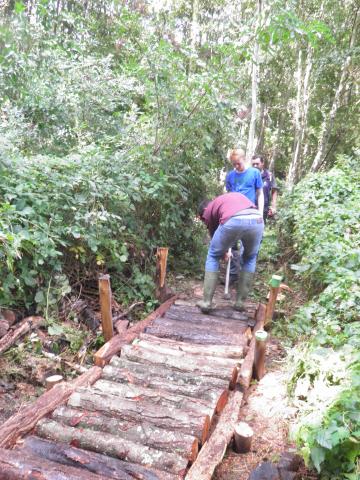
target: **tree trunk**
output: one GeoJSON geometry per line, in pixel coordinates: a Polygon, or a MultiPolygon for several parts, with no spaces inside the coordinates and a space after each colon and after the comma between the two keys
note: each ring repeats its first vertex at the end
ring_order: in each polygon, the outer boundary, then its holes
{"type": "Polygon", "coordinates": [[[296,108],[295,128],[293,152],[292,160],[289,168],[288,179],[287,183],[289,187],[293,186],[299,179],[303,157],[303,145],[306,131],[308,114],[310,93],[309,90],[309,81],[312,68],[313,49],[310,45],[307,51],[307,55],[305,69],[303,75],[302,56],[302,50],[299,51],[298,68],[297,74],[298,90],[296,108]]]}
{"type": "Polygon", "coordinates": [[[203,400],[167,392],[162,390],[154,390],[154,389],[131,384],[123,384],[105,380],[98,380],[93,386],[93,388],[109,395],[115,395],[123,399],[131,401],[138,401],[140,399],[159,406],[159,408],[166,407],[170,409],[174,407],[178,409],[191,413],[193,412],[199,415],[208,415],[211,419],[214,413],[214,409],[207,405],[203,400]]]}
{"type": "Polygon", "coordinates": [[[169,339],[165,339],[146,334],[140,334],[139,338],[153,344],[167,346],[177,350],[190,353],[196,355],[201,355],[224,358],[240,360],[244,355],[247,345],[245,337],[242,345],[237,346],[211,345],[196,345],[169,339]]]}
{"type": "MultiPolygon", "coordinates": [[[[190,31],[191,49],[193,57],[196,53],[196,44],[198,39],[199,33],[199,25],[198,21],[199,13],[199,0],[192,0],[192,18],[190,31]]],[[[193,59],[190,59],[189,64],[189,73],[192,73],[195,69],[195,63],[193,59]]]]}
{"type": "Polygon", "coordinates": [[[54,411],[51,418],[62,424],[82,429],[86,429],[108,433],[123,438],[132,442],[146,445],[156,449],[178,454],[192,462],[195,460],[198,452],[198,440],[192,436],[186,435],[182,432],[176,431],[170,431],[157,427],[150,423],[129,421],[121,420],[103,415],[97,412],[84,411],[69,407],[61,406],[54,411]]]}
{"type": "Polygon", "coordinates": [[[259,125],[260,125],[258,137],[256,147],[254,153],[262,154],[263,152],[265,140],[265,133],[267,124],[268,114],[267,106],[263,103],[262,102],[260,106],[259,125]]]}
{"type": "Polygon", "coordinates": [[[186,469],[188,464],[188,460],[178,455],[162,451],[129,441],[107,433],[101,432],[101,433],[90,430],[80,430],[73,427],[62,425],[52,420],[43,419],[36,425],[36,433],[40,436],[54,441],[68,444],[111,456],[147,467],[154,468],[181,475],[186,469]]]}
{"type": "Polygon", "coordinates": [[[109,477],[102,475],[98,475],[85,470],[76,468],[69,466],[56,463],[20,450],[10,450],[0,448],[0,478],[6,480],[57,480],[61,479],[74,480],[107,480],[109,477]]]}
{"type": "Polygon", "coordinates": [[[56,385],[50,390],[41,395],[34,403],[25,407],[6,421],[0,428],[0,447],[11,447],[20,435],[27,433],[35,426],[38,420],[52,411],[59,405],[67,400],[77,387],[85,385],[90,385],[100,378],[102,370],[97,367],[93,367],[85,373],[71,382],[66,382],[56,385]]]}
{"type": "Polygon", "coordinates": [[[33,436],[25,437],[24,446],[19,452],[26,454],[35,455],[43,459],[72,467],[77,467],[82,470],[95,474],[100,475],[102,479],[109,478],[119,480],[178,480],[182,477],[175,476],[166,472],[151,469],[147,469],[139,465],[126,462],[90,451],[84,450],[61,443],[56,443],[33,436]]]}
{"type": "Polygon", "coordinates": [[[69,398],[68,405],[72,407],[81,408],[92,411],[96,411],[125,420],[134,421],[140,423],[150,423],[160,428],[179,431],[191,436],[196,437],[202,444],[206,439],[209,433],[210,421],[209,416],[190,414],[175,408],[169,409],[164,407],[160,408],[152,403],[149,403],[142,399],[138,401],[124,400],[119,399],[117,396],[104,394],[92,389],[79,389],[69,398]]]}
{"type": "Polygon", "coordinates": [[[177,371],[193,373],[194,375],[198,375],[214,377],[234,383],[237,373],[237,369],[235,365],[231,365],[227,368],[211,365],[212,357],[199,357],[187,355],[183,358],[171,355],[158,353],[140,348],[135,345],[131,346],[127,345],[122,348],[122,356],[131,361],[148,364],[156,364],[160,366],[167,366],[176,369],[177,371]]]}
{"type": "Polygon", "coordinates": [[[224,381],[220,380],[223,384],[220,388],[216,383],[220,379],[211,379],[211,377],[204,377],[210,381],[207,385],[203,383],[194,384],[192,381],[194,377],[190,375],[176,373],[175,371],[167,369],[161,369],[161,372],[156,371],[154,375],[151,373],[154,369],[149,369],[149,366],[123,361],[131,367],[129,368],[117,368],[111,365],[107,365],[104,369],[102,378],[121,383],[126,383],[157,389],[178,395],[184,395],[188,397],[197,398],[201,400],[206,401],[208,406],[214,408],[218,412],[222,410],[226,403],[228,395],[228,385],[224,381]],[[138,365],[136,371],[131,365],[138,365]]]}
{"type": "Polygon", "coordinates": [[[346,89],[347,78],[352,60],[352,51],[356,43],[357,31],[359,23],[359,7],[355,14],[354,22],[350,40],[349,50],[350,50],[343,64],[337,89],[329,112],[324,118],[319,139],[317,152],[311,167],[311,171],[314,172],[318,171],[323,164],[326,154],[328,141],[332,131],[336,115],[341,103],[342,97],[346,89]]]}
{"type": "MultiPolygon", "coordinates": [[[[256,38],[255,42],[253,55],[252,62],[252,86],[251,95],[252,99],[251,106],[251,116],[249,129],[247,146],[246,153],[247,159],[250,160],[254,154],[257,116],[258,89],[259,79],[259,43],[256,38]]],[[[261,18],[262,4],[262,0],[257,0],[257,22],[256,29],[258,30],[260,26],[261,18]]]]}

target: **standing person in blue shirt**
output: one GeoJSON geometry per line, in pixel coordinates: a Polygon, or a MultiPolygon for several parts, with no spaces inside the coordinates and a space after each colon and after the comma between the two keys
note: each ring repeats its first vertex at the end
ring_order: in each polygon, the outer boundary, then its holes
{"type": "MultiPolygon", "coordinates": [[[[233,149],[230,154],[230,160],[234,168],[227,174],[225,182],[227,192],[236,192],[241,193],[247,197],[252,203],[257,205],[259,211],[263,213],[264,205],[264,201],[263,184],[260,172],[257,168],[249,167],[246,166],[245,152],[241,149],[233,149]]],[[[233,247],[233,260],[231,261],[230,278],[230,282],[231,284],[237,281],[240,267],[240,257],[236,244],[233,247]]]]}
{"type": "Polygon", "coordinates": [[[263,213],[264,222],[265,224],[268,217],[273,217],[276,213],[276,207],[278,187],[277,188],[276,180],[272,172],[266,169],[264,159],[261,155],[254,155],[252,158],[252,167],[259,169],[263,183],[264,201],[264,215],[263,213]]]}

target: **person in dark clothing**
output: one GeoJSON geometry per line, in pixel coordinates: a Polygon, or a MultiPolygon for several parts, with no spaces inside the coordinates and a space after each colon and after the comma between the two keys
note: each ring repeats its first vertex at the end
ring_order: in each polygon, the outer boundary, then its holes
{"type": "Polygon", "coordinates": [[[238,279],[236,300],[234,308],[240,311],[244,309],[244,302],[252,285],[254,275],[256,267],[256,261],[263,233],[264,226],[262,214],[253,203],[243,194],[236,192],[222,194],[211,201],[207,200],[201,203],[199,210],[199,217],[206,225],[212,238],[209,247],[205,267],[204,290],[203,300],[197,303],[203,313],[208,313],[212,308],[212,300],[216,287],[219,274],[219,264],[220,260],[234,243],[241,239],[244,249],[242,267],[238,279]]]}
{"type": "Polygon", "coordinates": [[[252,166],[260,171],[263,184],[264,202],[264,209],[263,214],[264,222],[266,222],[267,218],[276,215],[276,207],[278,187],[277,188],[276,180],[272,172],[266,169],[264,159],[261,155],[254,155],[252,158],[252,166]]]}

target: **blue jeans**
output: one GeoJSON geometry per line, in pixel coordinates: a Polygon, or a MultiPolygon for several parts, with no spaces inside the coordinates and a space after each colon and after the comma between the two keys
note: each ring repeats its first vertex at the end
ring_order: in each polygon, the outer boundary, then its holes
{"type": "Polygon", "coordinates": [[[264,226],[262,216],[257,214],[243,215],[231,218],[224,224],[219,226],[215,232],[209,246],[205,267],[205,271],[214,272],[219,271],[219,262],[229,248],[233,246],[236,241],[241,240],[243,246],[242,263],[242,270],[248,272],[254,273],[256,268],[256,261],[263,234],[264,226]]]}

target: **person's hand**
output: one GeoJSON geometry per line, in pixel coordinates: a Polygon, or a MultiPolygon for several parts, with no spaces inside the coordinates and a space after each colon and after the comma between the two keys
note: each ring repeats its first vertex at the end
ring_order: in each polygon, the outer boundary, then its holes
{"type": "Polygon", "coordinates": [[[231,252],[230,255],[227,251],[224,255],[224,261],[227,262],[228,262],[229,259],[233,256],[231,252]]]}
{"type": "Polygon", "coordinates": [[[276,208],[274,207],[270,207],[269,209],[268,216],[273,217],[271,216],[275,216],[276,212],[276,208]]]}

